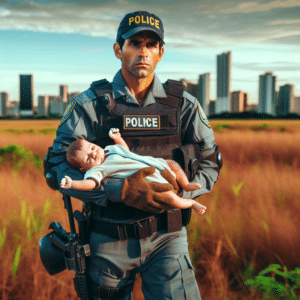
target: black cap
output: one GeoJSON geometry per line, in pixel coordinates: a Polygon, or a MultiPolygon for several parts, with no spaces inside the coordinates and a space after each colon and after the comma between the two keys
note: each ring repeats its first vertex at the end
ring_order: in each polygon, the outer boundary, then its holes
{"type": "Polygon", "coordinates": [[[160,18],[153,14],[151,14],[145,11],[138,11],[136,12],[130,13],[126,15],[121,22],[118,29],[117,36],[117,42],[121,36],[123,39],[127,39],[139,32],[148,30],[156,33],[163,42],[164,38],[164,33],[163,24],[160,18]]]}

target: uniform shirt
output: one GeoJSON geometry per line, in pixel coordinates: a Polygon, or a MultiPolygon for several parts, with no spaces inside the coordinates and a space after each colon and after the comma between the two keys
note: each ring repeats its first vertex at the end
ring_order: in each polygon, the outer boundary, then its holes
{"type": "Polygon", "coordinates": [[[93,167],[84,174],[84,179],[93,178],[97,183],[97,187],[99,187],[103,179],[107,177],[111,177],[123,179],[133,174],[140,169],[152,166],[156,168],[155,172],[150,176],[146,177],[147,181],[153,182],[164,183],[169,183],[166,179],[161,176],[160,172],[166,169],[171,172],[171,170],[165,160],[160,158],[156,158],[149,156],[144,156],[138,155],[126,149],[120,145],[113,145],[105,147],[106,157],[104,161],[101,165],[93,167]]]}
{"type": "MultiPolygon", "coordinates": [[[[94,129],[94,124],[101,113],[97,98],[91,89],[89,88],[71,101],[65,113],[57,130],[57,135],[54,141],[52,151],[55,156],[49,161],[56,165],[52,168],[57,174],[57,179],[59,183],[66,174],[73,179],[82,180],[84,175],[79,171],[71,167],[67,162],[65,153],[68,145],[76,139],[83,138],[91,142],[95,142],[97,138],[94,129]],[[87,102],[89,108],[84,111],[83,107],[87,107],[87,102]]],[[[181,103],[181,141],[183,145],[197,143],[202,151],[216,148],[213,132],[209,123],[197,99],[185,91],[181,103]]],[[[104,180],[105,188],[105,192],[100,191],[100,189],[94,189],[90,191],[76,191],[71,189],[65,190],[60,188],[61,192],[77,198],[85,202],[90,201],[96,202],[97,204],[106,206],[108,197],[111,201],[120,202],[120,193],[122,184],[122,180],[104,180]]],[[[214,183],[218,177],[218,172],[213,169],[218,166],[209,160],[200,162],[200,167],[192,181],[200,183],[202,188],[192,192],[183,192],[183,197],[193,199],[210,191],[214,183]]],[[[115,76],[112,83],[113,98],[141,107],[126,85],[120,69],[115,76]]],[[[142,105],[144,107],[155,103],[157,98],[167,98],[164,88],[157,76],[155,74],[153,84],[142,105]]]]}

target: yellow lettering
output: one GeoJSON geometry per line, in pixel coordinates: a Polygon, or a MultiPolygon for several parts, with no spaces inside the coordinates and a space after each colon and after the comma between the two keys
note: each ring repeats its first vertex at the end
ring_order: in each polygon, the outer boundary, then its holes
{"type": "Polygon", "coordinates": [[[155,19],[155,27],[159,29],[159,20],[155,19]]]}
{"type": "Polygon", "coordinates": [[[149,24],[149,16],[147,16],[147,24],[149,24]]]}
{"type": "Polygon", "coordinates": [[[129,27],[134,20],[134,17],[130,17],[132,18],[129,18],[129,27]]]}
{"type": "Polygon", "coordinates": [[[135,23],[138,24],[140,23],[140,16],[136,16],[135,19],[135,23]]]}
{"type": "Polygon", "coordinates": [[[150,17],[150,23],[153,27],[154,25],[154,18],[152,17],[150,17]]]}
{"type": "Polygon", "coordinates": [[[146,23],[145,19],[144,21],[144,16],[142,14],[141,21],[142,23],[146,23]]]}

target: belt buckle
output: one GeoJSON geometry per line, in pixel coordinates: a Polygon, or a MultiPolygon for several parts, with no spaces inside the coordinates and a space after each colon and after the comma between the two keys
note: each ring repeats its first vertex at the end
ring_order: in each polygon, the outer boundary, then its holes
{"type": "Polygon", "coordinates": [[[135,237],[138,239],[143,239],[151,236],[154,232],[152,227],[153,223],[154,216],[152,216],[149,218],[138,221],[133,224],[134,226],[135,237]]]}

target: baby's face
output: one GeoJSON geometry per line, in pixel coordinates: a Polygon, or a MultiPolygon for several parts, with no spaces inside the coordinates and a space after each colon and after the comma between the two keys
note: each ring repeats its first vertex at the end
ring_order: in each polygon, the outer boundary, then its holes
{"type": "Polygon", "coordinates": [[[101,165],[102,163],[105,159],[105,154],[104,149],[96,145],[85,140],[84,140],[82,145],[82,149],[78,151],[77,157],[81,162],[81,166],[80,171],[85,172],[93,167],[101,165]]]}

